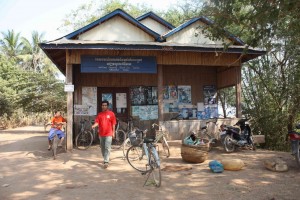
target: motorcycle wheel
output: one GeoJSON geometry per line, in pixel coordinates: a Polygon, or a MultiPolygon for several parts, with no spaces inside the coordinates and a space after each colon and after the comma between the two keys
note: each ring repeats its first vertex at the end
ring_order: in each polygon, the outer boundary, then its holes
{"type": "Polygon", "coordinates": [[[295,158],[298,165],[300,168],[300,145],[298,140],[297,142],[296,149],[295,158]]]}
{"type": "Polygon", "coordinates": [[[232,139],[228,134],[224,139],[224,148],[227,153],[230,153],[234,151],[235,150],[235,146],[233,142],[232,143],[232,139]]]}

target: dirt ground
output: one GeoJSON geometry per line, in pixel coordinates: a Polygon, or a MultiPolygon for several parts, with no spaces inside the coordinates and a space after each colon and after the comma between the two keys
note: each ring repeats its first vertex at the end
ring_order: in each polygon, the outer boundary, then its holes
{"type": "Polygon", "coordinates": [[[162,170],[162,186],[156,189],[153,185],[143,186],[146,178],[130,167],[126,160],[122,159],[122,150],[113,149],[111,155],[111,161],[108,169],[102,169],[102,158],[97,144],[86,151],[74,150],[70,152],[60,152],[56,161],[52,159],[51,152],[47,151],[47,133],[43,132],[43,127],[34,126],[9,130],[0,131],[0,200],[18,200],[29,199],[34,200],[49,199],[53,200],[70,199],[137,199],[145,200],[156,199],[193,199],[212,200],[216,199],[271,200],[293,200],[300,199],[300,170],[297,166],[295,161],[289,152],[278,152],[262,150],[253,151],[249,150],[242,150],[229,154],[224,153],[222,148],[214,148],[205,162],[198,164],[185,163],[181,160],[180,145],[178,141],[170,141],[171,147],[171,158],[162,158],[162,169],[169,166],[175,167],[178,171],[162,170]],[[208,167],[209,161],[222,158],[238,158],[244,160],[245,166],[241,171],[226,171],[217,174],[210,171],[208,167]],[[265,159],[280,158],[287,162],[289,168],[288,172],[273,172],[266,169],[262,164],[265,159]],[[190,169],[184,170],[178,170],[187,167],[190,169]]]}

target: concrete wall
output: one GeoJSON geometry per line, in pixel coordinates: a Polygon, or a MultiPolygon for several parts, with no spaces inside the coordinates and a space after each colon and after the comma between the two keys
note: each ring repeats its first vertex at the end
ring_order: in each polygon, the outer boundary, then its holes
{"type": "Polygon", "coordinates": [[[157,33],[161,35],[163,35],[169,31],[169,29],[156,21],[150,18],[147,18],[139,22],[141,23],[157,33]]]}
{"type": "Polygon", "coordinates": [[[117,16],[101,24],[86,32],[79,36],[79,40],[86,40],[109,41],[124,41],[129,42],[127,41],[143,42],[141,41],[149,42],[153,42],[154,38],[149,35],[142,30],[138,28],[122,18],[122,17],[117,16]]]}
{"type": "Polygon", "coordinates": [[[165,130],[168,134],[168,140],[182,140],[193,132],[197,133],[203,126],[207,125],[208,129],[208,132],[211,132],[214,136],[215,138],[219,139],[219,129],[221,124],[232,125],[233,125],[240,119],[236,118],[228,118],[224,119],[218,119],[215,125],[213,122],[206,123],[210,120],[177,120],[165,121],[163,124],[163,130],[165,130]]]}
{"type": "Polygon", "coordinates": [[[227,43],[231,42],[227,39],[224,39],[224,41],[220,40],[213,41],[207,37],[202,32],[203,28],[207,25],[199,21],[197,21],[184,29],[174,34],[168,38],[167,38],[166,42],[171,42],[183,44],[221,44],[225,41],[227,43]]]}

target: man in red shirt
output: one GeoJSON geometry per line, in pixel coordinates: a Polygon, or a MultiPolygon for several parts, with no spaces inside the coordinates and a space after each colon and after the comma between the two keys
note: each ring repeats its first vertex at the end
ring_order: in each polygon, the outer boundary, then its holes
{"type": "Polygon", "coordinates": [[[62,126],[62,125],[66,124],[66,120],[62,117],[60,111],[56,111],[55,114],[55,115],[51,120],[51,128],[48,135],[48,141],[49,145],[48,150],[52,149],[51,148],[51,141],[55,135],[56,133],[60,140],[59,144],[57,145],[61,147],[65,136],[64,132],[61,130],[62,126]]]}
{"type": "Polygon", "coordinates": [[[98,130],[98,136],[99,134],[101,152],[104,159],[104,168],[107,168],[109,164],[109,160],[110,152],[111,148],[112,138],[115,137],[115,131],[116,119],[115,115],[112,111],[108,110],[109,102],[107,101],[102,101],[101,104],[102,112],[98,113],[98,114],[92,127],[92,128],[99,127],[98,130]]]}

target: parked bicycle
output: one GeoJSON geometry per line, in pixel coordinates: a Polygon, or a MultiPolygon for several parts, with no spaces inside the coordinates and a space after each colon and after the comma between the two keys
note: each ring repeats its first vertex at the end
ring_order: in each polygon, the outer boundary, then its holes
{"type": "Polygon", "coordinates": [[[126,158],[128,162],[135,170],[139,171],[143,175],[147,175],[147,178],[144,184],[144,186],[146,185],[150,177],[151,175],[153,183],[156,187],[160,187],[161,185],[161,176],[160,159],[158,155],[157,148],[156,150],[157,146],[154,142],[154,139],[148,138],[144,138],[144,134],[148,131],[135,130],[135,136],[130,136],[132,146],[128,149],[126,154],[126,158]]]}
{"type": "Polygon", "coordinates": [[[164,155],[165,156],[168,158],[170,156],[170,152],[169,145],[166,138],[167,135],[165,131],[162,130],[162,126],[155,123],[153,123],[152,126],[153,129],[155,126],[159,127],[159,130],[156,131],[156,135],[155,137],[154,144],[161,143],[162,145],[162,147],[164,155]]]}
{"type": "Polygon", "coordinates": [[[196,134],[197,139],[201,140],[199,141],[203,140],[207,141],[209,144],[209,149],[207,150],[211,150],[212,146],[216,146],[218,141],[214,134],[217,130],[218,128],[217,119],[213,119],[215,120],[209,120],[207,121],[205,126],[201,127],[201,129],[196,131],[197,132],[192,131],[192,134],[193,132],[195,136],[196,134]]]}
{"type": "Polygon", "coordinates": [[[128,121],[127,122],[126,129],[125,131],[120,129],[120,131],[124,133],[125,135],[125,139],[122,145],[123,155],[125,159],[127,151],[132,145],[129,138],[130,133],[138,129],[138,128],[134,126],[134,121],[132,117],[129,117],[128,121]]]}
{"type": "Polygon", "coordinates": [[[121,148],[123,144],[126,139],[126,135],[125,131],[120,128],[120,126],[121,120],[117,119],[117,123],[115,127],[115,136],[112,141],[112,145],[114,145],[114,147],[119,149],[120,148],[121,148]]]}
{"type": "Polygon", "coordinates": [[[93,141],[96,134],[95,135],[96,130],[94,129],[87,129],[87,124],[88,122],[91,126],[93,124],[93,120],[92,123],[85,119],[81,119],[80,121],[80,125],[81,127],[79,132],[77,136],[76,135],[75,143],[76,147],[81,150],[85,150],[89,148],[92,144],[93,141]]]}
{"type": "MultiPolygon", "coordinates": [[[[155,123],[153,123],[152,126],[152,128],[155,128],[155,126],[159,127],[159,131],[158,129],[156,132],[155,138],[153,142],[154,144],[161,143],[164,155],[165,156],[168,158],[170,156],[170,152],[169,145],[166,138],[167,135],[165,131],[162,130],[162,126],[159,125],[155,123]]],[[[129,136],[130,134],[131,133],[138,129],[137,127],[130,126],[133,127],[132,129],[127,131],[127,139],[124,141],[123,146],[123,152],[124,158],[125,158],[127,150],[132,146],[129,136]]],[[[131,123],[133,122],[128,122],[131,123]]]]}

